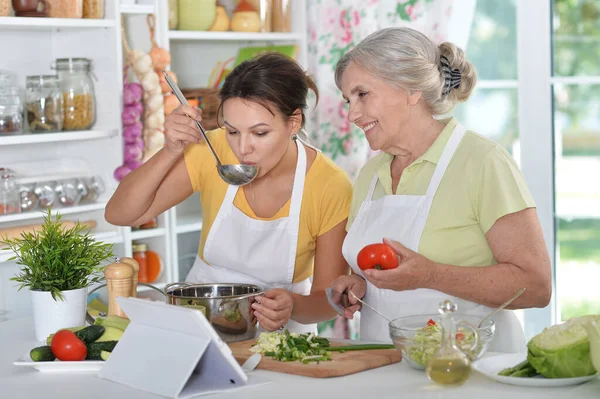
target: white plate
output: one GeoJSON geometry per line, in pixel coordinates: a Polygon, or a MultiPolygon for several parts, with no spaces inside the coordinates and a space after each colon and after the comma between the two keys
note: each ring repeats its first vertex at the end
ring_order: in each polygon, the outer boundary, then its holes
{"type": "Polygon", "coordinates": [[[496,356],[486,357],[474,363],[472,368],[491,379],[506,384],[521,386],[548,387],[556,387],[578,385],[596,378],[598,374],[583,377],[567,378],[547,378],[540,376],[530,378],[520,377],[510,377],[498,375],[498,372],[506,368],[514,366],[525,360],[526,354],[506,354],[496,356]]]}
{"type": "Polygon", "coordinates": [[[105,362],[103,361],[58,361],[60,360],[41,362],[33,362],[28,354],[22,356],[19,360],[13,362],[13,365],[21,367],[32,367],[41,372],[97,372],[101,369],[105,362]]]}

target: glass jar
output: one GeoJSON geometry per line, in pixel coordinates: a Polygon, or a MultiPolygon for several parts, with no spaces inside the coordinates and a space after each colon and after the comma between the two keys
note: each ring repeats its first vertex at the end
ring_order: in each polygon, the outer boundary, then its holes
{"type": "Polygon", "coordinates": [[[147,273],[147,256],[146,258],[147,244],[132,244],[132,253],[133,251],[132,257],[139,263],[138,282],[144,283],[148,282],[147,273]]]}
{"type": "Polygon", "coordinates": [[[96,120],[96,105],[94,85],[92,79],[92,60],[85,58],[63,58],[56,60],[56,67],[60,81],[61,92],[62,90],[64,116],[63,123],[63,130],[86,130],[91,128],[94,124],[96,120]]]}
{"type": "Polygon", "coordinates": [[[18,187],[16,186],[15,175],[14,171],[10,170],[11,169],[0,168],[0,215],[7,214],[19,213],[21,210],[18,187]]]}
{"type": "Polygon", "coordinates": [[[28,124],[31,132],[54,132],[61,131],[63,126],[63,112],[62,98],[58,76],[54,75],[26,76],[26,91],[25,106],[28,124]]]}
{"type": "Polygon", "coordinates": [[[104,0],[83,0],[83,18],[96,19],[103,19],[105,14],[104,9],[104,0]]]}
{"type": "Polygon", "coordinates": [[[52,181],[48,182],[42,182],[37,184],[34,189],[34,192],[38,199],[38,205],[41,209],[45,209],[50,208],[56,203],[56,195],[54,189],[56,183],[52,181]]]}
{"type": "Polygon", "coordinates": [[[78,19],[83,17],[83,0],[45,0],[48,5],[48,17],[53,18],[73,18],[78,19]]]}
{"type": "Polygon", "coordinates": [[[23,121],[22,114],[22,107],[17,104],[10,104],[8,105],[0,105],[0,135],[8,135],[17,134],[22,132],[22,125],[23,121]]]}
{"type": "Polygon", "coordinates": [[[291,0],[272,0],[272,20],[271,27],[273,32],[291,32],[291,0]]]}
{"type": "Polygon", "coordinates": [[[216,0],[178,0],[178,30],[205,31],[209,29],[214,21],[216,14],[216,0]]]}
{"type": "Polygon", "coordinates": [[[169,0],[168,3],[168,25],[170,30],[176,30],[178,25],[178,7],[177,0],[169,0]]]}

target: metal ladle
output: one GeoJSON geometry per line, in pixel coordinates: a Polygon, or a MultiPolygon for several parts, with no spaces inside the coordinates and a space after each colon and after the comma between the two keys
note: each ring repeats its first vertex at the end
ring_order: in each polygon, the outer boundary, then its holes
{"type": "MultiPolygon", "coordinates": [[[[231,164],[223,165],[219,159],[208,139],[205,131],[198,121],[195,121],[207,144],[216,160],[218,172],[223,181],[229,184],[239,186],[250,183],[258,175],[258,168],[253,165],[231,164]]],[[[162,71],[168,84],[180,103],[188,105],[187,101],[179,88],[166,72],[164,69],[162,71]]]]}

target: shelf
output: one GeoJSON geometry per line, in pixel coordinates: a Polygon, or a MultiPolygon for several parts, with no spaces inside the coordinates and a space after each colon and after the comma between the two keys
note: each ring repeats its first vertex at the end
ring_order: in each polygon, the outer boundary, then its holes
{"type": "Polygon", "coordinates": [[[132,231],[131,235],[131,239],[134,240],[138,240],[150,238],[160,237],[165,235],[166,233],[166,229],[164,228],[156,228],[152,229],[146,229],[142,230],[132,231]]]}
{"type": "Polygon", "coordinates": [[[122,235],[115,232],[104,232],[106,233],[101,233],[93,234],[94,239],[97,241],[101,241],[105,243],[110,243],[115,244],[124,242],[123,237],[122,235]]]}
{"type": "Polygon", "coordinates": [[[120,6],[120,10],[121,14],[128,14],[132,15],[141,14],[153,14],[155,13],[155,9],[154,5],[136,4],[129,5],[125,4],[127,5],[122,5],[120,6]]]}
{"type": "MultiPolygon", "coordinates": [[[[92,234],[95,240],[99,242],[110,243],[123,243],[123,236],[115,232],[106,232],[104,233],[92,234]]],[[[13,252],[5,250],[0,247],[0,264],[7,262],[9,258],[11,258],[14,254],[13,252]]]]}
{"type": "Polygon", "coordinates": [[[77,131],[50,133],[31,133],[9,136],[0,136],[0,146],[30,144],[67,142],[71,141],[92,140],[110,138],[118,135],[118,130],[113,129],[111,130],[99,130],[77,131]]]}
{"type": "Polygon", "coordinates": [[[196,215],[183,215],[177,218],[177,224],[175,230],[177,234],[183,234],[193,232],[197,232],[201,231],[202,227],[202,218],[196,215]]]}
{"type": "MultiPolygon", "coordinates": [[[[57,208],[52,210],[52,215],[55,216],[57,212],[63,215],[78,213],[88,212],[92,211],[103,210],[106,206],[107,202],[99,202],[85,205],[61,208],[57,208]]],[[[34,219],[43,219],[45,213],[41,210],[33,211],[21,213],[5,215],[0,217],[0,224],[5,223],[27,220],[34,219]]]]}
{"type": "Polygon", "coordinates": [[[302,39],[302,35],[295,33],[268,33],[228,32],[193,31],[176,31],[170,30],[168,34],[170,40],[187,40],[210,41],[283,41],[281,42],[299,41],[302,39]]]}
{"type": "Polygon", "coordinates": [[[79,29],[108,28],[116,27],[115,21],[106,19],[77,19],[55,18],[43,18],[15,17],[0,17],[0,28],[12,28],[28,30],[55,28],[79,29]]]}

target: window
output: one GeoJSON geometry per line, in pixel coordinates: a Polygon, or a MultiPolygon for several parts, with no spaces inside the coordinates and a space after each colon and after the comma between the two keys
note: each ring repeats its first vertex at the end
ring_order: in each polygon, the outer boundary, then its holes
{"type": "Polygon", "coordinates": [[[559,315],[558,319],[563,321],[571,317],[600,312],[600,292],[597,288],[597,283],[600,279],[600,3],[596,0],[554,0],[552,14],[552,74],[555,159],[556,242],[556,283],[559,315]]]}

